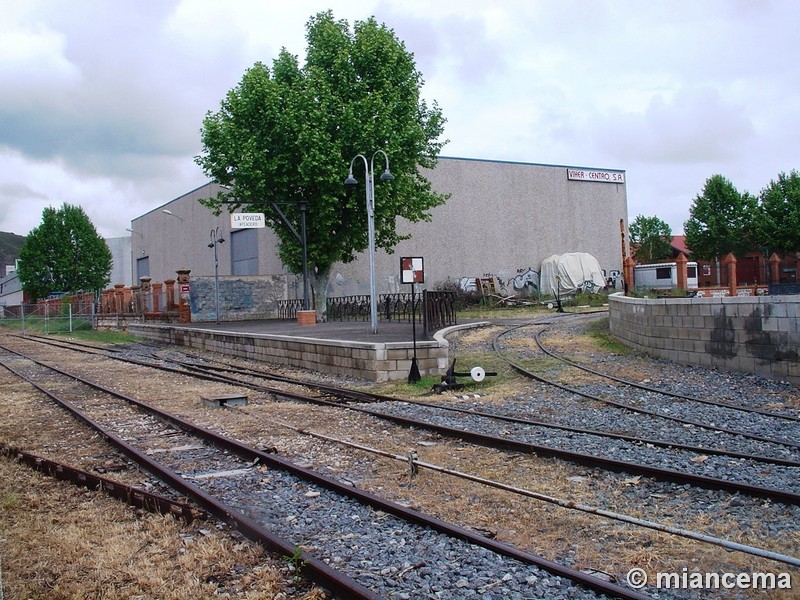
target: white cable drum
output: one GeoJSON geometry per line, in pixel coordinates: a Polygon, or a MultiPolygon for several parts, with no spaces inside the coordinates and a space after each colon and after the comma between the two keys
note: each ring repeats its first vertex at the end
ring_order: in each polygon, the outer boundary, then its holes
{"type": "Polygon", "coordinates": [[[485,377],[485,370],[477,365],[470,370],[470,375],[473,381],[477,382],[481,382],[485,377]]]}

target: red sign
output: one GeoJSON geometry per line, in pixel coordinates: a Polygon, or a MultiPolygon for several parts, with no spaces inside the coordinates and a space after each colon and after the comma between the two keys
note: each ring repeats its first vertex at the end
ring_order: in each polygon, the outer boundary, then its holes
{"type": "Polygon", "coordinates": [[[422,257],[401,257],[401,282],[405,284],[424,283],[424,261],[422,257]]]}

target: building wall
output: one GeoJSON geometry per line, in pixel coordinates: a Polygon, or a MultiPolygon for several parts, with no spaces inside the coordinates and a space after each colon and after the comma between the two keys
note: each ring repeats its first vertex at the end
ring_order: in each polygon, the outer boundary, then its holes
{"type": "MultiPolygon", "coordinates": [[[[15,306],[24,303],[24,297],[21,282],[16,271],[12,271],[10,274],[0,280],[0,306],[15,306]]],[[[2,316],[1,311],[0,316],[2,316]]]]}
{"type": "MultiPolygon", "coordinates": [[[[567,167],[546,165],[448,158],[442,158],[435,169],[425,173],[435,191],[452,195],[446,204],[431,210],[431,222],[412,223],[402,220],[397,230],[412,234],[411,239],[400,243],[392,256],[379,251],[376,260],[380,292],[397,291],[400,286],[400,256],[422,256],[425,260],[425,286],[431,288],[440,281],[489,276],[495,276],[500,284],[510,288],[514,277],[529,270],[539,271],[542,260],[552,255],[570,252],[587,252],[593,255],[607,272],[622,270],[620,219],[627,225],[627,198],[625,184],[567,180],[567,167]]],[[[337,284],[337,280],[369,282],[360,272],[364,260],[355,265],[338,265],[333,274],[332,283],[333,291],[354,289],[337,284]]],[[[381,190],[376,182],[376,211],[380,204],[381,190]]],[[[367,287],[362,283],[358,293],[366,293],[367,287]]]]}
{"type": "Polygon", "coordinates": [[[627,297],[616,294],[609,297],[610,332],[628,345],[651,356],[667,359],[680,364],[688,364],[758,374],[800,385],[800,328],[797,321],[800,316],[800,301],[797,296],[729,297],[678,299],[644,299],[627,297]]]}
{"type": "Polygon", "coordinates": [[[121,284],[128,286],[132,285],[132,273],[131,269],[132,251],[132,244],[133,240],[129,237],[119,237],[117,238],[107,238],[105,241],[111,253],[113,262],[112,269],[110,276],[110,285],[121,284]]]}
{"type": "MultiPolygon", "coordinates": [[[[392,255],[380,250],[375,254],[379,293],[401,291],[400,270],[400,256],[422,256],[425,261],[425,287],[431,289],[439,282],[494,275],[502,285],[528,270],[538,271],[544,257],[569,252],[587,252],[595,256],[606,271],[622,271],[620,220],[627,229],[627,198],[625,184],[567,180],[567,166],[543,165],[440,157],[437,167],[425,173],[436,192],[452,195],[445,205],[433,209],[431,221],[413,224],[399,217],[398,232],[411,234],[411,239],[400,243],[392,255]]],[[[177,268],[190,268],[194,277],[214,274],[213,250],[207,247],[211,233],[218,225],[225,240],[230,240],[230,217],[225,211],[217,218],[197,200],[215,195],[220,186],[207,184],[132,220],[133,281],[138,281],[136,270],[137,258],[148,257],[150,276],[155,282],[174,277],[177,268]],[[169,209],[176,217],[162,212],[169,209]]],[[[369,293],[368,258],[364,252],[353,263],[333,265],[329,286],[329,296],[369,293]]],[[[302,280],[288,273],[275,252],[276,236],[270,229],[259,230],[259,274],[286,275],[289,298],[302,293],[302,280]]],[[[232,274],[229,244],[218,245],[220,275],[232,274]]],[[[381,181],[376,182],[376,211],[380,211],[381,181]]]]}

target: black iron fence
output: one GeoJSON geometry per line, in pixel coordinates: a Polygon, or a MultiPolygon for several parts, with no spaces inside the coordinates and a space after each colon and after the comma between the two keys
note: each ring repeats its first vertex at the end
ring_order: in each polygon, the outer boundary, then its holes
{"type": "MultiPolygon", "coordinates": [[[[417,293],[380,294],[378,298],[378,318],[387,321],[404,321],[411,322],[413,317],[417,322],[423,323],[425,331],[434,331],[443,327],[456,324],[456,296],[455,292],[425,291],[417,293]]],[[[368,294],[329,298],[327,300],[327,319],[333,321],[369,320],[370,316],[371,299],[368,294]]]]}
{"type": "MultiPolygon", "coordinates": [[[[450,291],[425,291],[417,293],[380,294],[378,298],[378,319],[386,321],[406,321],[411,323],[413,316],[417,322],[422,323],[426,332],[437,330],[457,323],[456,311],[457,293],[450,291]]],[[[370,294],[327,298],[326,304],[327,320],[332,321],[368,321],[371,316],[370,305],[371,307],[370,294]]],[[[282,319],[295,319],[297,312],[303,308],[303,299],[278,300],[278,317],[282,319]]]]}

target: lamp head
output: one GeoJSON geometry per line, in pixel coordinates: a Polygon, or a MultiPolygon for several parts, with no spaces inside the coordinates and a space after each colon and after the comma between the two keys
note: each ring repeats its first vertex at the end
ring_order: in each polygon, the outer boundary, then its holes
{"type": "Polygon", "coordinates": [[[358,182],[353,176],[352,171],[345,180],[344,183],[345,186],[352,187],[356,186],[358,182]]]}
{"type": "Polygon", "coordinates": [[[390,172],[388,168],[381,174],[380,179],[380,180],[385,181],[392,181],[394,178],[392,174],[390,172]]]}

